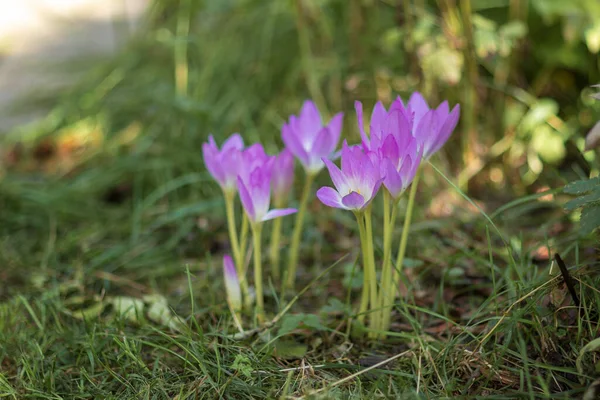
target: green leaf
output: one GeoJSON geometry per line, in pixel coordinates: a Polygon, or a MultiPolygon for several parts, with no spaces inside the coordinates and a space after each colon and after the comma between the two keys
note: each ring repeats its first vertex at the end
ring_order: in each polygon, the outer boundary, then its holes
{"type": "Polygon", "coordinates": [[[301,314],[295,314],[287,315],[282,318],[280,329],[278,331],[278,336],[283,336],[302,326],[308,327],[318,331],[319,330],[326,330],[327,328],[321,323],[320,319],[317,315],[313,314],[301,314]]]}
{"type": "Polygon", "coordinates": [[[579,197],[566,203],[565,208],[570,211],[585,205],[589,203],[593,203],[599,201],[600,201],[600,187],[599,189],[594,191],[589,194],[579,197]]]}
{"type": "Polygon", "coordinates": [[[305,344],[299,343],[292,340],[278,340],[275,345],[274,355],[286,359],[295,359],[304,357],[304,356],[308,350],[308,346],[305,344]]]}
{"type": "Polygon", "coordinates": [[[332,298],[328,300],[328,304],[322,307],[320,311],[327,314],[338,314],[340,313],[347,316],[350,312],[350,307],[336,298],[332,298]]]}
{"type": "Polygon", "coordinates": [[[246,356],[242,354],[238,354],[234,360],[233,365],[232,363],[231,369],[240,373],[246,377],[250,379],[253,369],[250,359],[246,356]]]}
{"type": "Polygon", "coordinates": [[[600,204],[595,204],[584,207],[581,214],[580,223],[581,223],[580,230],[581,235],[587,235],[593,232],[596,228],[600,227],[600,204]]]}
{"type": "Polygon", "coordinates": [[[576,181],[570,183],[565,186],[563,190],[565,193],[572,194],[580,194],[589,192],[599,187],[600,187],[600,177],[595,177],[595,178],[576,181]]]}

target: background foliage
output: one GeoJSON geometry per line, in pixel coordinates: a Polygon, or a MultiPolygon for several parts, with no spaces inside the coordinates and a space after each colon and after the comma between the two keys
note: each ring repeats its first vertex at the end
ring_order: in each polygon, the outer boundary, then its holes
{"type": "MultiPolygon", "coordinates": [[[[65,91],[28,98],[21,107],[51,107],[45,120],[7,133],[0,172],[0,364],[0,394],[17,398],[59,396],[134,398],[142,391],[155,398],[191,398],[201,392],[233,398],[297,395],[327,386],[330,396],[369,398],[376,395],[480,396],[497,392],[508,396],[580,396],[597,375],[597,356],[579,351],[597,335],[599,297],[595,242],[588,222],[580,233],[575,216],[563,212],[565,183],[597,174],[595,152],[583,153],[584,135],[600,117],[600,102],[594,102],[589,85],[600,82],[600,3],[595,0],[277,0],[154,0],[145,23],[117,57],[94,65],[92,71],[65,91]],[[221,139],[238,130],[248,142],[261,141],[271,153],[281,148],[280,127],[289,114],[297,112],[303,100],[311,97],[328,116],[345,110],[344,138],[358,140],[353,101],[389,103],[397,94],[405,97],[419,89],[434,105],[445,99],[462,105],[461,124],[435,163],[453,184],[428,167],[420,195],[422,206],[411,244],[405,306],[397,308],[396,338],[376,347],[350,338],[343,324],[349,308],[343,301],[354,280],[350,260],[310,288],[275,332],[283,339],[256,338],[241,344],[224,336],[231,323],[223,303],[218,260],[227,247],[220,194],[203,167],[200,148],[210,132],[221,139]],[[555,250],[569,260],[582,305],[578,313],[559,276],[547,273],[555,250]],[[360,376],[354,385],[332,385],[362,367],[408,350],[393,366],[360,376]],[[314,369],[287,370],[310,364],[314,369]]],[[[356,246],[351,217],[328,211],[314,201],[311,210],[327,217],[309,220],[304,248],[305,284],[356,246]]],[[[597,180],[567,189],[568,193],[597,196],[597,180]]],[[[597,208],[596,198],[569,206],[586,205],[597,208]]]]}

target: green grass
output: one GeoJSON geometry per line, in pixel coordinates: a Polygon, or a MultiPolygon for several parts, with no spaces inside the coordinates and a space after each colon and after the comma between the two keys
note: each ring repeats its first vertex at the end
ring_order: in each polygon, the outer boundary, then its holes
{"type": "MultiPolygon", "coordinates": [[[[308,208],[297,289],[305,288],[288,310],[272,284],[265,283],[268,326],[240,338],[225,303],[220,261],[228,246],[223,202],[216,185],[204,170],[200,145],[212,131],[220,141],[231,132],[240,131],[247,142],[261,140],[271,153],[280,147],[279,130],[283,120],[309,96],[327,104],[329,112],[346,111],[344,135],[351,143],[358,137],[352,106],[355,98],[371,104],[379,97],[426,88],[432,98],[462,102],[463,89],[432,78],[410,63],[415,54],[401,52],[405,32],[397,26],[394,2],[329,1],[300,12],[293,2],[154,2],[145,34],[137,36],[122,54],[95,67],[86,78],[58,95],[47,118],[36,125],[19,129],[2,139],[6,147],[0,175],[0,396],[17,399],[64,399],[321,398],[580,398],[597,376],[597,354],[580,350],[598,336],[600,297],[596,241],[578,236],[578,227],[562,209],[567,198],[558,189],[581,169],[566,155],[559,165],[545,164],[533,181],[522,178],[530,168],[514,151],[480,155],[482,165],[466,187],[458,184],[462,166],[461,127],[445,150],[425,168],[408,246],[406,276],[387,339],[370,343],[360,326],[348,324],[361,289],[355,287],[358,235],[352,214],[326,208],[313,198],[308,208]],[[567,261],[582,306],[577,309],[559,273],[549,274],[555,251],[567,261]],[[549,201],[535,193],[546,186],[555,189],[549,201]],[[187,82],[173,76],[183,64],[189,72],[187,82]],[[189,37],[176,38],[173,32],[186,33],[186,19],[190,21],[189,37]],[[503,171],[500,183],[489,178],[493,170],[503,171]],[[79,137],[101,138],[72,147],[79,137]]],[[[483,148],[498,143],[516,126],[552,126],[564,120],[563,132],[578,130],[583,111],[574,108],[585,85],[542,89],[516,86],[524,78],[538,80],[536,65],[545,66],[544,74],[569,73],[577,80],[583,73],[598,78],[598,67],[584,58],[580,67],[566,68],[535,56],[523,70],[513,66],[512,77],[493,96],[480,99],[477,120],[483,148]],[[500,127],[491,118],[500,93],[509,112],[515,103],[534,108],[537,99],[554,92],[560,109],[538,120],[526,113],[500,127]]],[[[413,2],[416,21],[441,23],[439,11],[429,3],[423,11],[413,2]]],[[[512,139],[514,148],[528,148],[536,129],[525,130],[512,139]]],[[[480,60],[481,88],[496,83],[487,60],[480,60]]],[[[381,212],[375,211],[376,252],[381,252],[381,212]]],[[[283,248],[290,240],[292,218],[283,219],[283,248]]],[[[528,40],[535,42],[539,16],[532,15],[528,40]]],[[[499,10],[480,9],[474,1],[474,11],[492,18],[499,10]]],[[[564,134],[565,146],[580,139],[564,134]]],[[[253,326],[252,318],[244,317],[245,329],[253,326]]],[[[399,239],[402,221],[398,221],[394,238],[399,239]]],[[[317,182],[326,184],[329,178],[322,172],[317,182]]]]}

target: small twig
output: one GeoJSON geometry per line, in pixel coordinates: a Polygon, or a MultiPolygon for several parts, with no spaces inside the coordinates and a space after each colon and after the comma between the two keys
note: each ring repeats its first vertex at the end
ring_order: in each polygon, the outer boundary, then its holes
{"type": "Polygon", "coordinates": [[[378,363],[371,366],[346,377],[339,380],[330,385],[327,386],[312,392],[307,395],[304,395],[296,399],[302,399],[335,387],[340,385],[372,370],[382,366],[396,359],[406,355],[412,352],[412,350],[408,350],[401,353],[395,355],[378,363]]]}
{"type": "Polygon", "coordinates": [[[566,265],[558,253],[555,253],[554,257],[558,265],[562,275],[565,283],[574,302],[577,307],[581,306],[580,305],[580,301],[578,297],[574,286],[573,281],[567,268],[566,265]]]}

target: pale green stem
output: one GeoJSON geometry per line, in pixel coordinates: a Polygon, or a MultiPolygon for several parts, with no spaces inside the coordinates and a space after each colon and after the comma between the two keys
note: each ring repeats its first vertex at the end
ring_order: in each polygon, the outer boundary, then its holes
{"type": "MultiPolygon", "coordinates": [[[[226,213],[229,235],[234,261],[240,284],[240,289],[241,287],[243,301],[246,308],[251,307],[251,299],[249,295],[248,283],[245,275],[243,254],[241,250],[236,227],[234,201],[235,197],[233,193],[224,192],[226,207],[226,213]]],[[[244,216],[244,220],[246,221],[248,217],[244,216]]],[[[242,226],[242,237],[244,235],[242,226]]]]}
{"type": "MultiPolygon", "coordinates": [[[[240,255],[243,267],[245,265],[245,261],[247,249],[247,245],[249,226],[249,221],[248,217],[244,212],[241,230],[240,249],[240,255]]],[[[242,268],[243,271],[246,272],[245,268],[242,268]]]]}
{"type": "Polygon", "coordinates": [[[355,214],[359,228],[359,234],[361,245],[361,250],[363,261],[363,282],[360,302],[357,320],[363,324],[368,307],[369,301],[369,270],[367,266],[368,264],[368,252],[366,246],[366,236],[364,224],[364,214],[357,212],[355,214]]]}
{"type": "Polygon", "coordinates": [[[289,289],[293,289],[295,285],[296,272],[297,268],[299,247],[303,229],[303,223],[311,191],[312,183],[316,174],[307,172],[306,176],[305,183],[295,221],[295,224],[291,241],[288,262],[286,281],[283,290],[289,289]]]}
{"type": "Polygon", "coordinates": [[[417,188],[419,181],[421,172],[421,168],[419,168],[412,183],[407,206],[401,239],[395,266],[395,273],[393,281],[393,286],[391,294],[391,299],[395,298],[396,292],[399,285],[400,279],[402,272],[407,243],[412,217],[413,211],[417,188]]]}
{"type": "Polygon", "coordinates": [[[381,306],[381,318],[380,322],[382,331],[386,331],[389,327],[389,322],[391,318],[391,307],[385,308],[389,306],[387,299],[394,300],[391,297],[392,276],[391,253],[393,234],[393,230],[397,214],[397,207],[392,202],[391,195],[386,189],[384,192],[384,254],[379,303],[380,308],[381,306]],[[391,218],[390,215],[390,206],[391,208],[391,218]]]}
{"type": "Polygon", "coordinates": [[[261,223],[252,224],[252,228],[254,251],[253,250],[254,259],[254,274],[256,297],[256,314],[259,323],[265,322],[263,288],[262,275],[261,244],[261,239],[262,227],[261,223]]]}
{"type": "MultiPolygon", "coordinates": [[[[282,226],[282,218],[276,218],[273,222],[271,234],[270,251],[269,255],[270,259],[271,267],[271,272],[272,278],[275,283],[279,283],[281,275],[280,270],[280,242],[282,226]]],[[[284,199],[279,200],[279,199],[274,202],[275,208],[284,208],[286,203],[284,199]]]]}
{"type": "MultiPolygon", "coordinates": [[[[367,251],[369,259],[368,261],[369,275],[369,294],[371,311],[370,316],[370,326],[373,330],[377,330],[379,326],[379,311],[377,311],[378,306],[377,283],[377,279],[374,256],[373,236],[372,227],[372,218],[371,207],[369,206],[365,212],[366,239],[367,251]]],[[[368,336],[374,337],[378,334],[374,332],[368,336]]]]}

